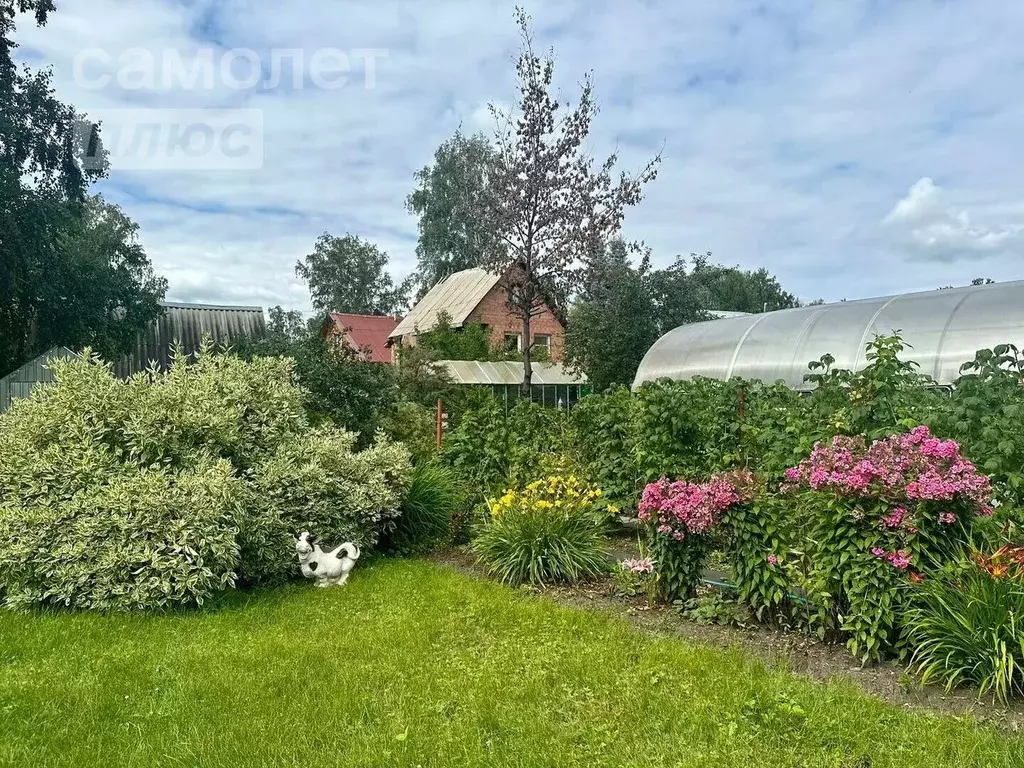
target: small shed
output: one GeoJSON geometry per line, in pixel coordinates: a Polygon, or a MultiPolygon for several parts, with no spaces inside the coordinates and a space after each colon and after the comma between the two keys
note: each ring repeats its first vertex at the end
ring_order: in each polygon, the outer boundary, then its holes
{"type": "Polygon", "coordinates": [[[51,383],[56,379],[47,366],[51,361],[76,357],[75,353],[65,347],[58,346],[53,348],[36,358],[26,363],[0,380],[0,413],[6,411],[15,399],[27,397],[36,385],[51,383]]]}
{"type": "MultiPolygon", "coordinates": [[[[444,370],[455,385],[462,386],[487,387],[505,403],[506,409],[522,396],[521,390],[524,373],[524,363],[515,361],[488,362],[470,361],[441,361],[437,364],[444,370]]],[[[531,399],[538,404],[559,408],[570,408],[583,396],[591,392],[585,375],[572,372],[562,364],[550,362],[533,362],[532,367],[531,399]]]]}

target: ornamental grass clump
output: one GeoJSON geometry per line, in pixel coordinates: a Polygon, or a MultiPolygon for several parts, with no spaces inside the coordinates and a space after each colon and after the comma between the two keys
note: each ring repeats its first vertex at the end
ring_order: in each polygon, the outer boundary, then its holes
{"type": "Polygon", "coordinates": [[[972,553],[971,559],[959,568],[946,570],[932,578],[921,580],[913,589],[913,601],[906,620],[914,652],[912,664],[922,676],[922,684],[934,679],[945,683],[948,691],[962,683],[977,686],[980,695],[991,693],[995,699],[1005,703],[1010,696],[1024,695],[1024,547],[1004,546],[992,554],[972,553]]]}
{"type": "Polygon", "coordinates": [[[935,438],[924,425],[906,434],[894,435],[867,445],[863,438],[838,436],[827,443],[817,443],[808,459],[787,470],[781,493],[792,497],[803,540],[791,542],[795,557],[783,552],[775,567],[790,567],[818,611],[811,621],[821,636],[834,631],[844,635],[854,654],[876,659],[909,651],[901,618],[907,603],[907,586],[965,555],[974,519],[992,514],[990,480],[961,456],[957,442],[935,438]]]}
{"type": "Polygon", "coordinates": [[[501,498],[488,500],[488,516],[471,547],[490,574],[511,585],[523,584],[573,583],[605,572],[608,567],[604,549],[605,533],[608,522],[617,509],[605,503],[600,489],[582,484],[575,476],[554,475],[532,483],[521,490],[508,490],[501,498]]]}
{"type": "Polygon", "coordinates": [[[665,478],[645,486],[638,509],[638,517],[646,526],[651,554],[657,565],[657,594],[663,599],[670,601],[688,600],[698,587],[711,547],[711,533],[729,508],[752,501],[755,482],[753,476],[747,469],[714,475],[709,481],[700,484],[684,481],[670,481],[665,478]]]}

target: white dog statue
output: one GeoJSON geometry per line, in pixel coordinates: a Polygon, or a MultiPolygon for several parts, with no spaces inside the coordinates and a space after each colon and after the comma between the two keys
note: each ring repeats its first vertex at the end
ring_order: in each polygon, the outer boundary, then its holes
{"type": "Polygon", "coordinates": [[[344,543],[326,553],[320,546],[317,540],[311,536],[309,532],[302,532],[296,539],[296,549],[301,570],[304,577],[316,579],[318,587],[343,586],[360,555],[359,547],[351,542],[344,543]]]}

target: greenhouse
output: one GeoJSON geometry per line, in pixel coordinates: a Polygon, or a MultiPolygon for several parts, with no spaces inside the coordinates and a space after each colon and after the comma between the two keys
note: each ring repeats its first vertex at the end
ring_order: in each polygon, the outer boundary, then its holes
{"type": "MultiPolygon", "coordinates": [[[[437,363],[454,385],[461,387],[487,388],[502,401],[506,410],[524,395],[521,390],[524,376],[524,366],[522,362],[512,361],[490,362],[464,361],[441,361],[437,363]]],[[[562,364],[551,362],[533,362],[532,367],[531,399],[536,403],[560,409],[569,409],[584,395],[590,392],[585,375],[571,371],[562,364]]]]}
{"type": "Polygon", "coordinates": [[[920,364],[920,371],[944,386],[955,382],[962,364],[974,358],[976,351],[1009,342],[1024,347],[1024,280],[843,302],[727,318],[681,326],[665,334],[650,348],[639,366],[633,387],[663,378],[680,380],[701,376],[718,379],[739,377],[770,382],[780,381],[797,390],[811,387],[803,381],[810,362],[830,353],[835,359],[835,367],[856,370],[865,367],[865,345],[875,336],[899,332],[909,347],[908,357],[920,364]]]}

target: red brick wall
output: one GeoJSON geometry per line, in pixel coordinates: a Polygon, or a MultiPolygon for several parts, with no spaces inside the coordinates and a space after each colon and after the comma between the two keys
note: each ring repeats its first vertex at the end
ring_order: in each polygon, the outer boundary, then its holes
{"type": "MultiPolygon", "coordinates": [[[[506,333],[522,333],[522,319],[510,313],[506,302],[505,293],[500,286],[494,286],[467,319],[467,323],[482,323],[489,327],[493,345],[500,347],[504,345],[506,333]]],[[[531,334],[551,335],[551,360],[562,361],[564,351],[564,329],[552,312],[545,307],[542,313],[531,319],[531,334]]]]}

